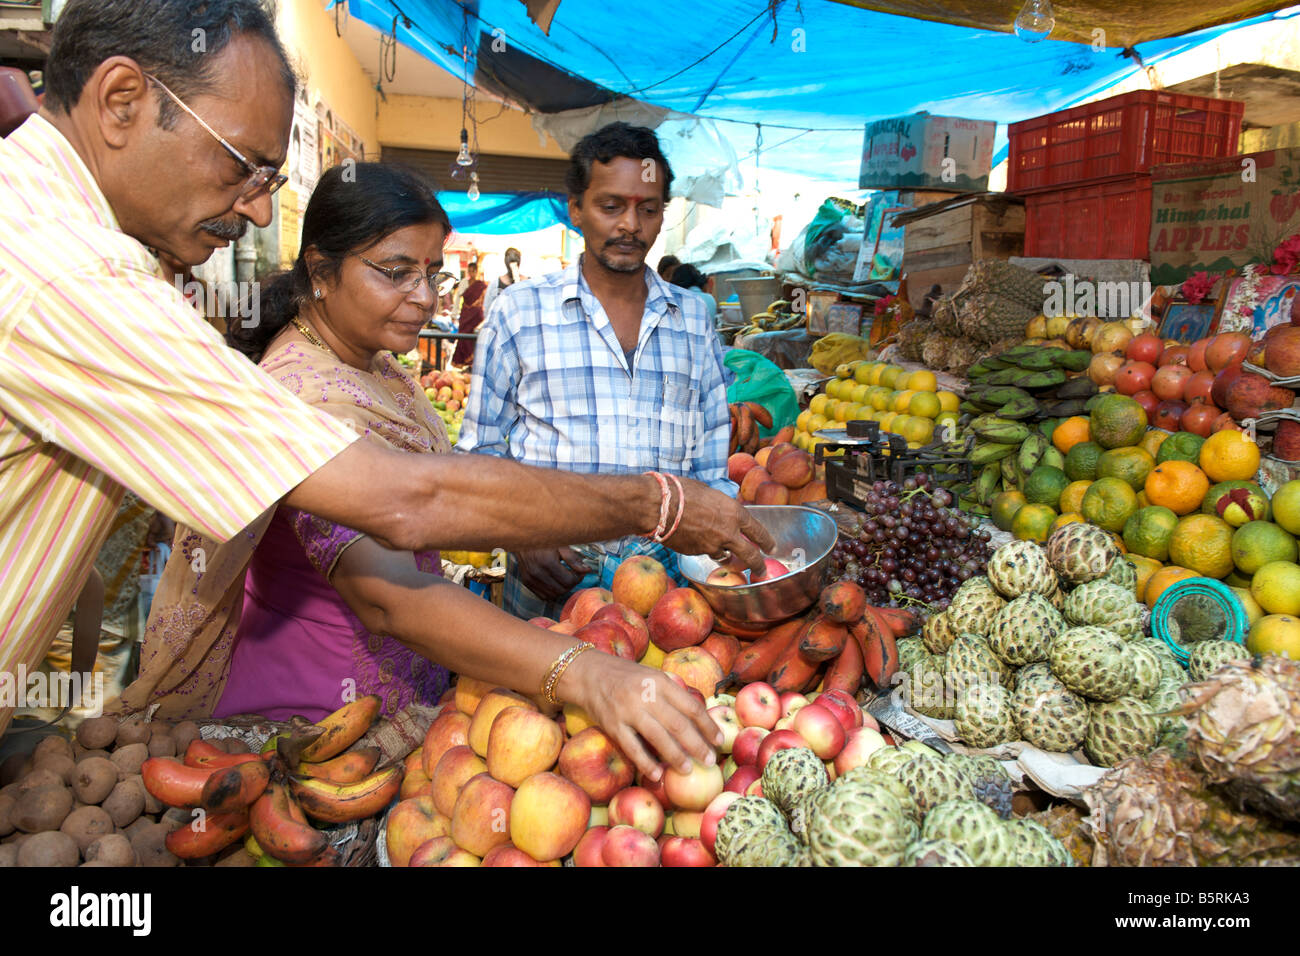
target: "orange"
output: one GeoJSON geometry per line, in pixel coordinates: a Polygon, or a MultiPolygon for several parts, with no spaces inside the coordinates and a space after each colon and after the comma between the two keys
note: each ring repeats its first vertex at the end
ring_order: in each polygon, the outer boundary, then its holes
{"type": "Polygon", "coordinates": [[[1107,393],[1102,396],[1092,408],[1090,422],[1090,439],[1106,449],[1138,445],[1146,431],[1148,423],[1146,412],[1140,404],[1130,397],[1114,393],[1107,393]]]}
{"type": "Polygon", "coordinates": [[[1243,432],[1224,430],[1211,435],[1201,447],[1198,463],[1213,482],[1253,479],[1260,466],[1260,451],[1258,445],[1243,432]]]}
{"type": "Polygon", "coordinates": [[[1057,516],[1056,510],[1045,504],[1025,504],[1016,513],[1012,521],[1012,533],[1018,540],[1031,540],[1041,543],[1045,542],[1052,528],[1052,524],[1057,516]]]}
{"type": "Polygon", "coordinates": [[[1270,614],[1253,623],[1246,641],[1246,648],[1253,654],[1274,654],[1294,660],[1300,660],[1300,620],[1290,615],[1282,614],[1270,614]]]}
{"type": "Polygon", "coordinates": [[[1162,430],[1153,428],[1148,430],[1139,443],[1139,447],[1141,447],[1155,458],[1158,456],[1159,449],[1166,439],[1171,437],[1170,433],[1162,430]]]}
{"type": "Polygon", "coordinates": [[[1087,416],[1075,416],[1066,419],[1057,426],[1052,433],[1051,439],[1054,445],[1062,454],[1067,454],[1076,444],[1091,441],[1090,420],[1087,416]]]}
{"type": "Polygon", "coordinates": [[[1245,523],[1234,531],[1232,539],[1232,554],[1235,566],[1245,576],[1252,576],[1265,564],[1275,561],[1295,562],[1298,556],[1296,539],[1281,527],[1271,522],[1258,520],[1245,523]]]}
{"type": "Polygon", "coordinates": [[[1185,515],[1199,509],[1210,485],[1208,478],[1200,468],[1189,462],[1178,460],[1169,460],[1155,467],[1146,478],[1144,490],[1148,501],[1153,505],[1167,507],[1179,515],[1185,515]]]}
{"type": "Polygon", "coordinates": [[[1167,560],[1169,555],[1169,543],[1178,523],[1178,516],[1169,509],[1161,506],[1148,506],[1139,509],[1127,520],[1123,529],[1124,541],[1129,551],[1159,561],[1167,560]]]}
{"type": "Polygon", "coordinates": [[[1220,579],[1233,572],[1232,543],[1233,528],[1220,518],[1199,514],[1192,514],[1180,519],[1170,540],[1170,558],[1175,564],[1189,568],[1203,576],[1220,579]]]}
{"type": "Polygon", "coordinates": [[[911,373],[906,384],[908,388],[915,391],[925,391],[933,393],[937,388],[937,378],[933,372],[926,370],[919,370],[911,373]]]}
{"type": "Polygon", "coordinates": [[[1027,502],[1025,495],[1017,490],[1003,491],[993,497],[991,504],[991,518],[998,529],[1004,531],[1012,531],[1012,522],[1016,514],[1027,502]]]}
{"type": "Polygon", "coordinates": [[[1135,568],[1137,573],[1136,594],[1138,602],[1144,601],[1146,586],[1155,573],[1162,568],[1161,563],[1151,558],[1136,554],[1129,554],[1125,557],[1135,568]]]}
{"type": "Polygon", "coordinates": [[[926,418],[933,419],[943,410],[938,397],[935,393],[927,391],[914,391],[908,403],[907,410],[909,414],[926,418]]]}
{"type": "Polygon", "coordinates": [[[1157,465],[1169,460],[1177,459],[1196,463],[1205,440],[1203,437],[1189,432],[1180,431],[1168,436],[1166,440],[1162,441],[1156,456],[1157,465]]]}
{"type": "Polygon", "coordinates": [[[1247,615],[1248,623],[1252,626],[1265,616],[1262,608],[1250,593],[1249,587],[1232,586],[1231,590],[1241,604],[1247,615]]]}
{"type": "Polygon", "coordinates": [[[1078,513],[1061,513],[1052,523],[1048,534],[1054,532],[1059,528],[1071,523],[1086,523],[1082,515],[1078,513]]]}
{"type": "Polygon", "coordinates": [[[1155,572],[1147,581],[1143,594],[1144,603],[1150,607],[1154,607],[1162,593],[1170,586],[1181,581],[1201,576],[1195,572],[1184,567],[1169,565],[1155,572]]]}
{"type": "Polygon", "coordinates": [[[1059,499],[1059,508],[1063,514],[1072,513],[1081,515],[1082,502],[1083,496],[1092,482],[1085,480],[1071,481],[1062,492],[1059,499]]]}
{"type": "Polygon", "coordinates": [[[1136,511],[1136,494],[1127,482],[1115,477],[1105,477],[1094,481],[1084,494],[1082,501],[1082,513],[1088,522],[1111,532],[1121,532],[1128,518],[1136,511]]]}
{"type": "Polygon", "coordinates": [[[1288,561],[1277,561],[1266,564],[1257,571],[1251,580],[1250,590],[1253,597],[1268,614],[1300,615],[1300,566],[1288,561]]]}
{"type": "Polygon", "coordinates": [[[893,399],[893,410],[897,412],[903,413],[907,411],[909,401],[914,393],[911,389],[896,392],[893,399]]]}
{"type": "Polygon", "coordinates": [[[1156,465],[1151,455],[1139,447],[1132,446],[1112,449],[1100,454],[1097,464],[1097,478],[1115,477],[1126,481],[1135,492],[1143,491],[1147,477],[1156,465]]]}
{"type": "Polygon", "coordinates": [[[1071,448],[1065,455],[1064,470],[1071,481],[1084,480],[1093,480],[1098,477],[1097,472],[1098,462],[1103,450],[1098,444],[1089,441],[1080,443],[1071,448]]]}

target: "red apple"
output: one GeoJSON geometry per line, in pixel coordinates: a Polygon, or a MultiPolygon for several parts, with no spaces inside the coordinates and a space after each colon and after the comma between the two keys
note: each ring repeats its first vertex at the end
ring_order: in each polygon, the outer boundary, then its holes
{"type": "Polygon", "coordinates": [[[769,683],[759,681],[745,685],[736,695],[736,713],[744,727],[761,727],[771,730],[781,716],[781,707],[779,695],[769,683]]]}
{"type": "Polygon", "coordinates": [[[804,739],[820,760],[832,760],[845,746],[846,733],[837,716],[824,706],[815,703],[802,708],[795,714],[793,730],[804,739]]]}
{"type": "Polygon", "coordinates": [[[612,739],[602,729],[593,726],[583,730],[565,742],[559,756],[558,770],[561,775],[575,783],[589,796],[594,805],[606,804],[617,793],[632,784],[635,777],[635,769],[612,739]]]}
{"type": "Polygon", "coordinates": [[[763,797],[762,777],[760,776],[753,781],[745,791],[745,796],[752,796],[763,797]]]}
{"type": "Polygon", "coordinates": [[[656,838],[662,833],[665,822],[665,814],[663,805],[647,788],[636,786],[632,786],[619,791],[609,801],[609,818],[611,826],[628,825],[643,831],[652,838],[656,838]]]}
{"type": "Polygon", "coordinates": [[[559,859],[570,853],[587,828],[591,813],[590,799],[577,785],[550,771],[533,775],[523,782],[517,790],[510,809],[510,842],[536,860],[546,862],[559,859]]]}
{"type": "Polygon", "coordinates": [[[627,558],[618,565],[611,583],[612,599],[626,606],[644,618],[648,616],[656,603],[674,585],[662,564],[649,556],[641,555],[627,558]]]}
{"type": "Polygon", "coordinates": [[[841,689],[833,689],[817,696],[816,703],[831,711],[840,722],[846,733],[863,724],[863,712],[851,695],[841,689]]]}
{"type": "Polygon", "coordinates": [[[633,646],[634,660],[640,660],[647,650],[650,640],[648,626],[644,618],[635,611],[618,602],[599,608],[593,616],[592,622],[607,620],[622,624],[633,646]]]}
{"type": "Polygon", "coordinates": [[[766,558],[764,562],[764,568],[757,574],[751,573],[751,583],[764,582],[776,579],[790,573],[790,569],[785,564],[778,560],[773,558],[766,558]]]}
{"type": "Polygon", "coordinates": [[[731,455],[728,460],[728,476],[730,480],[738,485],[742,483],[747,472],[758,464],[753,456],[743,452],[738,452],[731,455]]]}
{"type": "Polygon", "coordinates": [[[723,790],[743,794],[754,780],[759,779],[761,775],[756,765],[752,764],[739,765],[726,781],[723,790]]]}
{"type": "Polygon", "coordinates": [[[693,688],[706,697],[712,696],[725,675],[719,663],[708,653],[697,647],[686,647],[671,651],[666,656],[661,666],[664,673],[679,675],[689,688],[693,688]]]}
{"type": "Polygon", "coordinates": [[[809,698],[803,694],[793,691],[789,691],[779,695],[778,699],[781,707],[781,718],[793,716],[796,712],[809,704],[809,698]]]}
{"type": "Polygon", "coordinates": [[[773,754],[782,749],[799,748],[811,749],[802,736],[793,730],[785,729],[774,731],[764,738],[760,747],[756,764],[760,772],[765,768],[767,762],[773,754]]]}
{"type": "Polygon", "coordinates": [[[719,705],[708,708],[708,713],[723,735],[723,742],[718,748],[719,752],[726,754],[731,754],[736,738],[742,729],[734,707],[729,705],[719,705]]]}
{"type": "Polygon", "coordinates": [[[744,727],[737,736],[732,749],[732,756],[741,767],[747,764],[756,764],[762,740],[772,732],[766,728],[758,726],[744,727]]]}
{"type": "Polygon", "coordinates": [[[450,835],[457,845],[482,859],[490,850],[509,841],[509,816],[514,794],[513,788],[484,772],[469,780],[462,789],[453,809],[450,835]]]}
{"type": "Polygon", "coordinates": [[[678,836],[668,838],[661,847],[661,865],[665,867],[709,867],[716,865],[716,860],[700,839],[695,839],[678,836]]]}
{"type": "Polygon", "coordinates": [[[598,587],[584,589],[577,592],[570,598],[572,605],[566,604],[562,618],[572,621],[580,627],[590,622],[596,612],[603,606],[615,602],[611,591],[598,587]]]}
{"type": "Polygon", "coordinates": [[[386,825],[386,846],[391,865],[395,867],[406,867],[414,851],[426,842],[437,837],[449,836],[451,831],[451,820],[437,811],[431,796],[422,795],[402,800],[389,812],[386,825]]]}
{"type": "Polygon", "coordinates": [[[705,583],[712,586],[723,587],[737,587],[744,586],[749,583],[743,574],[728,568],[718,567],[709,573],[705,583]]]}
{"type": "Polygon", "coordinates": [[[706,809],[701,820],[700,838],[705,847],[711,854],[714,850],[717,826],[729,805],[739,799],[744,794],[734,791],[725,791],[714,799],[706,809]]]}
{"type": "Polygon", "coordinates": [[[701,594],[690,588],[674,588],[661,597],[651,610],[648,620],[651,638],[654,644],[666,652],[700,644],[713,629],[714,617],[711,609],[701,594]]]}
{"type": "Polygon", "coordinates": [[[636,782],[636,786],[641,787],[653,795],[663,809],[665,813],[670,812],[675,808],[666,792],[663,777],[656,781],[651,780],[643,774],[638,773],[636,782]]]}
{"type": "Polygon", "coordinates": [[[625,825],[614,825],[606,834],[601,853],[604,864],[610,867],[653,867],[659,865],[660,855],[659,846],[654,837],[634,827],[625,825]]]}
{"type": "Polygon", "coordinates": [[[793,729],[794,719],[794,715],[781,717],[774,726],[773,730],[776,731],[789,729],[793,729]]]}
{"type": "Polygon", "coordinates": [[[498,780],[512,787],[517,787],[531,775],[552,769],[558,759],[564,743],[564,731],[559,723],[538,711],[521,707],[507,707],[498,713],[490,730],[486,759],[487,771],[498,780]]]}
{"type": "Polygon", "coordinates": [[[560,861],[556,860],[544,863],[534,859],[527,854],[510,844],[506,843],[495,847],[484,856],[480,865],[484,867],[552,867],[561,866],[560,861]]]}
{"type": "Polygon", "coordinates": [[[837,777],[856,767],[864,765],[872,753],[887,745],[883,737],[877,730],[864,726],[848,732],[844,746],[834,759],[834,769],[837,777]]]}
{"type": "Polygon", "coordinates": [[[480,858],[457,846],[450,837],[445,836],[431,839],[412,852],[408,866],[413,867],[472,867],[480,865],[480,858]]]}
{"type": "Polygon", "coordinates": [[[573,636],[592,643],[597,650],[633,661],[637,659],[631,638],[622,623],[610,620],[590,621],[576,630],[573,636]]]}
{"type": "Polygon", "coordinates": [[[596,826],[587,830],[578,843],[573,852],[574,865],[578,867],[605,867],[602,855],[603,848],[610,826],[596,826]]]}
{"type": "Polygon", "coordinates": [[[451,747],[468,745],[468,732],[471,722],[471,717],[456,710],[447,708],[432,723],[426,733],[422,748],[422,767],[424,775],[432,779],[434,769],[441,758],[451,747]]]}
{"type": "Polygon", "coordinates": [[[432,795],[437,811],[450,820],[458,796],[464,785],[472,778],[481,773],[487,772],[487,763],[468,746],[460,745],[449,749],[440,759],[431,777],[433,788],[432,795]]]}
{"type": "Polygon", "coordinates": [[[676,807],[689,811],[703,811],[717,794],[722,793],[724,784],[721,768],[716,765],[706,765],[693,760],[690,773],[684,773],[674,768],[666,768],[664,775],[665,790],[669,798],[676,807]]]}

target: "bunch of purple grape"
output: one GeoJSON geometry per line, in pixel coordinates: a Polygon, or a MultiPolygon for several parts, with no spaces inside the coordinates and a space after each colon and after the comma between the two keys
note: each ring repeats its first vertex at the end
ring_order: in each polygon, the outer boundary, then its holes
{"type": "Polygon", "coordinates": [[[979,518],[952,507],[954,496],[944,488],[931,488],[931,479],[921,473],[902,482],[876,481],[863,499],[864,512],[849,519],[847,529],[841,524],[841,533],[831,555],[832,577],[852,580],[862,586],[870,603],[877,606],[923,604],[937,611],[946,608],[951,597],[963,581],[982,572],[991,554],[989,531],[978,529],[979,518]]]}

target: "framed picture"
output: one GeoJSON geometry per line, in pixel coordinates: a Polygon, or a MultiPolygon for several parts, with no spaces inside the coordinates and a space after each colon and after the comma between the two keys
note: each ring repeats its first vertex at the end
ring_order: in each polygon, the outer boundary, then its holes
{"type": "Polygon", "coordinates": [[[862,318],[862,309],[861,305],[846,303],[837,303],[829,307],[826,320],[828,333],[842,333],[854,335],[859,335],[862,318]]]}
{"type": "Polygon", "coordinates": [[[1218,301],[1212,301],[1193,304],[1186,302],[1170,302],[1166,304],[1158,334],[1163,339],[1173,339],[1181,342],[1190,343],[1212,334],[1217,323],[1218,301]]]}
{"type": "Polygon", "coordinates": [[[1240,314],[1239,323],[1254,337],[1259,337],[1271,328],[1291,321],[1292,309],[1300,292],[1300,276],[1284,276],[1266,275],[1261,277],[1239,276],[1233,279],[1227,299],[1230,307],[1240,314]],[[1245,324],[1246,310],[1249,310],[1249,324],[1245,324]]]}

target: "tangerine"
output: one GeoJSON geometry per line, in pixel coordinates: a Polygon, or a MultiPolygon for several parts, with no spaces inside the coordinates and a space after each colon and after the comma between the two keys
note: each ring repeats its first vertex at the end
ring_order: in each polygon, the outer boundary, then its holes
{"type": "Polygon", "coordinates": [[[1190,462],[1179,460],[1171,460],[1155,467],[1146,478],[1144,489],[1147,500],[1153,505],[1166,507],[1181,516],[1199,509],[1210,485],[1207,477],[1201,469],[1190,462]]]}

